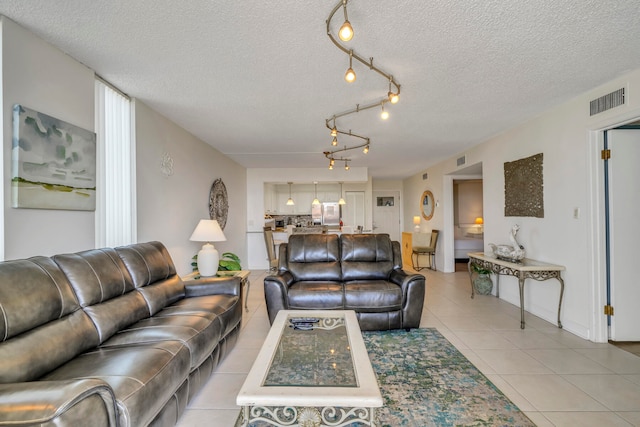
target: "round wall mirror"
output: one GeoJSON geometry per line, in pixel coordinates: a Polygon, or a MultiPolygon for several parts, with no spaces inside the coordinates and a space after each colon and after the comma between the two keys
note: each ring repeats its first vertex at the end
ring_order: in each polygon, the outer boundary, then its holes
{"type": "Polygon", "coordinates": [[[435,204],[433,195],[431,191],[424,191],[421,197],[420,204],[421,211],[423,216],[425,220],[430,220],[434,214],[435,204]]]}

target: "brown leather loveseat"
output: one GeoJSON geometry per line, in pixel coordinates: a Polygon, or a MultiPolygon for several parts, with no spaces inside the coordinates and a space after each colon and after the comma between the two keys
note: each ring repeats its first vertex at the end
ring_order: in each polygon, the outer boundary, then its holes
{"type": "Polygon", "coordinates": [[[214,278],[186,287],[177,274],[169,253],[160,242],[149,242],[122,247],[90,250],[77,253],[0,262],[0,425],[23,426],[173,426],[190,400],[208,378],[218,363],[235,343],[241,326],[242,309],[240,281],[236,278],[214,278]]]}
{"type": "Polygon", "coordinates": [[[278,273],[264,278],[265,296],[269,318],[272,323],[278,311],[285,309],[355,310],[362,330],[410,329],[419,327],[425,292],[425,276],[418,274],[408,274],[402,270],[400,243],[391,241],[388,234],[344,234],[340,236],[332,234],[295,234],[290,236],[288,243],[280,245],[278,273]]]}

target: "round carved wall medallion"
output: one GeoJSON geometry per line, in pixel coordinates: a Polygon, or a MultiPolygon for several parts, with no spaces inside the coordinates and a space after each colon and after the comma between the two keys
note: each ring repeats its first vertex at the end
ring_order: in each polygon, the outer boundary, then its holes
{"type": "Polygon", "coordinates": [[[221,228],[224,229],[226,225],[228,212],[228,197],[226,188],[221,178],[214,181],[211,188],[209,198],[209,209],[210,219],[217,220],[221,228]]]}

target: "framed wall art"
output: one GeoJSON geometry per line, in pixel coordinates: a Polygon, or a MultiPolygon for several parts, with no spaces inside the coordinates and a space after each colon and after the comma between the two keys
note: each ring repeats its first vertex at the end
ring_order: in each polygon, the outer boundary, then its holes
{"type": "Polygon", "coordinates": [[[541,153],[529,157],[510,162],[505,162],[504,167],[505,191],[505,216],[528,217],[544,218],[543,175],[543,154],[541,153]]]}
{"type": "Polygon", "coordinates": [[[95,211],[96,197],[96,135],[92,132],[17,104],[13,108],[12,169],[12,208],[23,208],[79,210],[95,211]]]}

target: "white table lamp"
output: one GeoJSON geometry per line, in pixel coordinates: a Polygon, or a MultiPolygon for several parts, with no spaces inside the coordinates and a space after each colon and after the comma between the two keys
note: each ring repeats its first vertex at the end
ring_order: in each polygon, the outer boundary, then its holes
{"type": "Polygon", "coordinates": [[[221,228],[216,220],[211,220],[201,219],[191,236],[189,240],[201,242],[206,242],[198,253],[197,260],[198,271],[201,276],[215,276],[218,270],[219,254],[211,242],[225,241],[227,240],[221,228]]]}
{"type": "Polygon", "coordinates": [[[414,216],[413,218],[414,228],[414,232],[419,233],[421,230],[420,226],[421,220],[422,219],[418,216],[414,216]]]}

